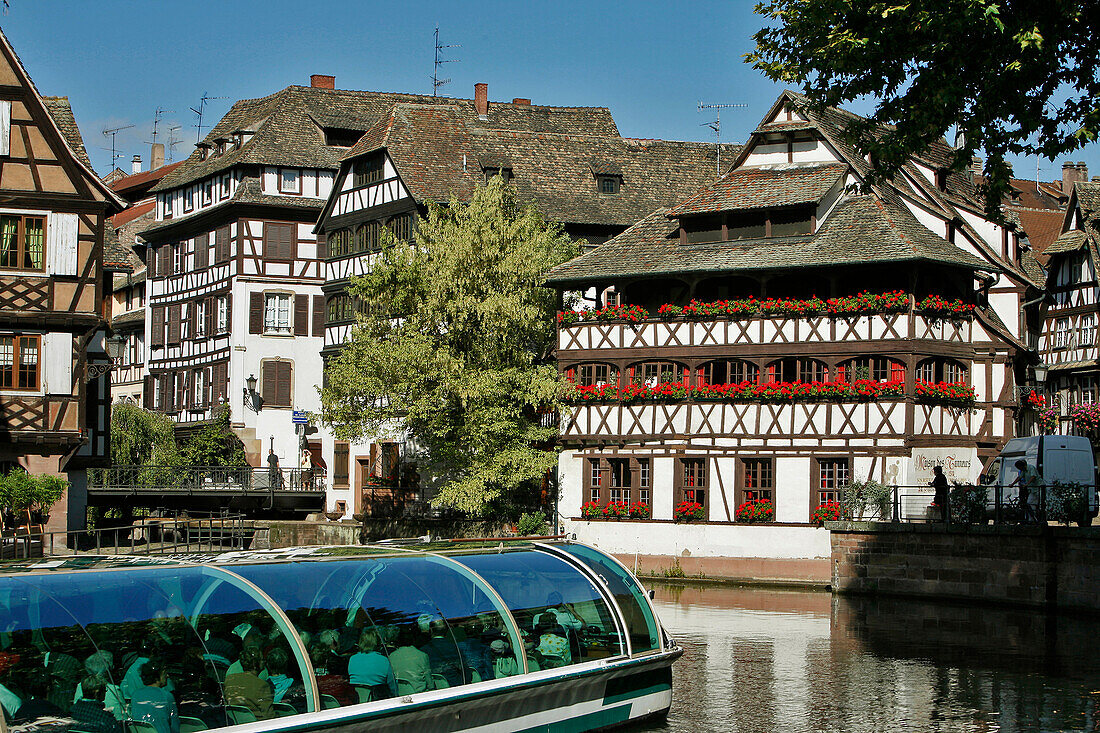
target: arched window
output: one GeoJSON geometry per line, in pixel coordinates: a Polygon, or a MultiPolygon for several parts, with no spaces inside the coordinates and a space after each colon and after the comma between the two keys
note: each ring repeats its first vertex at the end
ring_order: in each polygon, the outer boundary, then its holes
{"type": "Polygon", "coordinates": [[[367,243],[367,224],[362,224],[356,228],[355,235],[354,248],[356,252],[363,252],[368,250],[367,243]]]}
{"type": "Polygon", "coordinates": [[[957,361],[941,357],[936,357],[920,361],[917,366],[915,377],[918,381],[934,383],[942,382],[951,383],[966,383],[968,378],[968,370],[964,365],[957,361]]]}
{"type": "Polygon", "coordinates": [[[617,384],[619,375],[615,367],[607,364],[597,363],[577,364],[566,371],[567,379],[577,385],[582,386],[587,386],[611,384],[617,384]]]}
{"type": "Polygon", "coordinates": [[[380,239],[381,223],[378,221],[370,221],[365,226],[365,235],[363,251],[370,252],[378,251],[380,247],[380,239]]]}
{"type": "Polygon", "coordinates": [[[387,226],[397,241],[408,241],[411,237],[411,218],[409,214],[400,214],[393,217],[387,222],[387,226]]]}
{"type": "Polygon", "coordinates": [[[327,302],[327,323],[336,323],[353,320],[355,316],[354,314],[353,301],[351,297],[345,293],[340,293],[329,298],[327,302]]]}
{"type": "Polygon", "coordinates": [[[665,361],[652,361],[634,364],[630,367],[631,383],[638,386],[651,385],[659,383],[681,383],[685,378],[686,368],[681,364],[665,361]]]}
{"type": "Polygon", "coordinates": [[[341,229],[332,233],[328,240],[330,257],[337,257],[349,254],[351,251],[351,233],[350,229],[341,229]]]}
{"type": "Polygon", "coordinates": [[[776,360],[768,364],[764,373],[762,383],[766,384],[784,382],[820,382],[828,380],[828,369],[825,363],[816,359],[793,357],[788,357],[783,359],[776,360]]]}
{"type": "Polygon", "coordinates": [[[733,359],[735,360],[717,360],[705,363],[697,371],[697,380],[699,384],[717,385],[722,384],[739,384],[745,382],[758,385],[760,377],[760,369],[754,364],[747,361],[733,359]]]}
{"type": "Polygon", "coordinates": [[[852,382],[856,380],[867,380],[882,382],[905,380],[905,363],[886,357],[866,356],[854,358],[838,366],[837,378],[852,382]]]}

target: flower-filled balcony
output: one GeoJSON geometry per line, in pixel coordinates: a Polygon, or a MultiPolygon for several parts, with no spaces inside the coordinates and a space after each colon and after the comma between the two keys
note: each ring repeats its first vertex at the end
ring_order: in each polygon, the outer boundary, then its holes
{"type": "Polygon", "coordinates": [[[961,344],[970,344],[974,305],[931,295],[918,301],[911,294],[895,291],[878,294],[864,292],[851,297],[798,299],[792,298],[743,299],[708,302],[691,301],[687,306],[662,305],[654,315],[639,305],[611,306],[597,310],[567,311],[559,313],[559,352],[588,350],[799,343],[822,343],[871,340],[924,339],[961,344]]]}

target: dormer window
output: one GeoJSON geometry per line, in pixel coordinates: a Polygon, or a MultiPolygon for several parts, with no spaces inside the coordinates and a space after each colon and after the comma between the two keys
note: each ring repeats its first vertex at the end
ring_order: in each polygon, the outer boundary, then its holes
{"type": "Polygon", "coordinates": [[[494,177],[498,175],[502,178],[504,183],[510,182],[514,177],[512,167],[500,166],[498,167],[487,167],[483,168],[485,182],[489,182],[494,177]]]}
{"type": "Polygon", "coordinates": [[[210,145],[204,142],[196,144],[199,154],[199,159],[204,161],[208,158],[210,147],[210,145]]]}
{"type": "Polygon", "coordinates": [[[381,153],[377,153],[358,161],[354,164],[353,171],[354,178],[353,183],[356,188],[382,181],[384,177],[384,158],[381,153]]]}
{"type": "Polygon", "coordinates": [[[287,193],[296,194],[301,192],[300,187],[299,171],[296,169],[290,169],[284,168],[280,170],[279,185],[279,189],[281,193],[287,193]]]}
{"type": "Polygon", "coordinates": [[[947,187],[947,170],[940,169],[935,171],[935,183],[937,188],[941,191],[946,191],[947,187]]]}
{"type": "Polygon", "coordinates": [[[597,185],[599,193],[604,194],[617,194],[620,192],[621,180],[620,176],[608,175],[599,175],[597,178],[597,185]]]}
{"type": "Polygon", "coordinates": [[[724,214],[685,217],[681,219],[683,242],[688,244],[808,235],[816,231],[816,215],[814,206],[799,206],[782,209],[735,211],[724,214]]]}
{"type": "Polygon", "coordinates": [[[331,127],[326,127],[322,129],[325,137],[325,145],[335,147],[353,147],[363,135],[363,131],[345,128],[331,127]]]}
{"type": "Polygon", "coordinates": [[[234,150],[235,149],[239,150],[243,143],[243,133],[238,132],[233,135],[234,150]]]}
{"type": "Polygon", "coordinates": [[[216,148],[216,152],[220,155],[225,153],[228,140],[225,138],[219,138],[215,140],[216,148]]]}

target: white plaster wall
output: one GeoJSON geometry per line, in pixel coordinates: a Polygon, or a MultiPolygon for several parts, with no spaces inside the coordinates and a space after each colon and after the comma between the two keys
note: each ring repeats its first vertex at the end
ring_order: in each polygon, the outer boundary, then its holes
{"type": "Polygon", "coordinates": [[[674,506],[673,493],[674,457],[653,457],[653,466],[652,506],[654,519],[672,519],[674,506]]]}
{"type": "Polygon", "coordinates": [[[776,457],[775,462],[775,482],[776,522],[807,522],[809,515],[810,457],[776,457]]]}
{"type": "Polygon", "coordinates": [[[733,521],[736,508],[736,486],[735,482],[736,458],[732,456],[715,456],[712,462],[713,468],[713,476],[709,483],[710,495],[707,500],[709,505],[708,517],[712,521],[733,521]]]}
{"type": "Polygon", "coordinates": [[[989,297],[989,303],[1013,335],[1021,337],[1019,298],[1018,294],[1011,292],[990,292],[989,297]]]}
{"type": "Polygon", "coordinates": [[[610,553],[706,557],[743,557],[793,559],[823,558],[831,555],[829,530],[809,526],[795,527],[767,525],[724,525],[658,522],[566,521],[566,532],[575,533],[578,540],[590,544],[610,553]]]}

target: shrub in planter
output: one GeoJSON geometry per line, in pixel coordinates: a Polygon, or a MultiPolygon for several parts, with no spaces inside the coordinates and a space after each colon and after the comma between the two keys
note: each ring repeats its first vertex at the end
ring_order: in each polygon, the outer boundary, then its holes
{"type": "Polygon", "coordinates": [[[676,521],[682,521],[687,522],[701,520],[705,519],[705,511],[703,506],[696,502],[685,502],[678,503],[674,511],[674,517],[676,521]]]}
{"type": "Polygon", "coordinates": [[[850,518],[850,514],[843,505],[836,501],[828,501],[819,505],[811,515],[810,522],[819,527],[823,526],[825,522],[832,521],[840,521],[844,519],[850,518]]]}
{"type": "Polygon", "coordinates": [[[642,519],[651,517],[651,508],[646,502],[633,502],[629,508],[629,515],[631,518],[642,519]]]}
{"type": "Polygon", "coordinates": [[[955,483],[950,491],[950,505],[952,521],[958,523],[985,523],[986,517],[987,489],[983,486],[976,486],[972,484],[965,484],[955,483]]]}
{"type": "Polygon", "coordinates": [[[603,516],[610,519],[624,518],[629,516],[629,507],[625,502],[619,501],[617,502],[609,502],[602,510],[603,516]]]}
{"type": "Polygon", "coordinates": [[[523,536],[544,535],[547,533],[548,525],[545,513],[541,512],[523,513],[517,522],[516,529],[518,535],[523,536]]]}
{"type": "Polygon", "coordinates": [[[873,480],[861,481],[850,481],[848,486],[843,487],[841,501],[850,517],[858,521],[875,519],[882,520],[888,519],[890,514],[889,508],[893,490],[888,486],[873,480]]]}
{"type": "Polygon", "coordinates": [[[735,514],[735,520],[738,522],[750,523],[769,522],[774,520],[775,511],[774,505],[771,501],[764,499],[757,499],[744,502],[737,507],[735,514]]]}
{"type": "Polygon", "coordinates": [[[1088,488],[1083,484],[1076,482],[1063,483],[1055,480],[1048,486],[1046,494],[1046,517],[1050,520],[1061,522],[1068,525],[1072,522],[1084,523],[1088,506],[1088,488]]]}
{"type": "Polygon", "coordinates": [[[602,509],[597,502],[591,501],[583,504],[581,510],[582,517],[587,518],[585,519],[599,518],[603,516],[602,509]]]}

